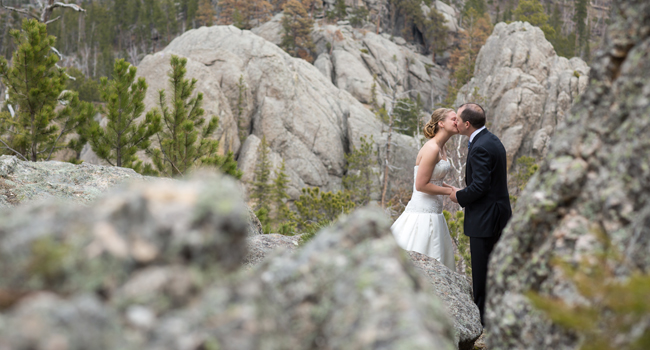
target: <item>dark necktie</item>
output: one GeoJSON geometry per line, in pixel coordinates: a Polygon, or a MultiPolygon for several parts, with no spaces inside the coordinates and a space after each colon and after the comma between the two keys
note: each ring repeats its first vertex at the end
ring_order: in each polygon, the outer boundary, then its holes
{"type": "Polygon", "coordinates": [[[471,144],[471,143],[472,142],[468,141],[468,146],[467,146],[469,150],[471,144]]]}

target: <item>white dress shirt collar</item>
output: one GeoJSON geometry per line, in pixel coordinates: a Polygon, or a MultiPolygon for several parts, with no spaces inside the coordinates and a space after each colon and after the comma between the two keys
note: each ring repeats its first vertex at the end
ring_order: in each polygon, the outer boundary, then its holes
{"type": "Polygon", "coordinates": [[[485,126],[482,127],[476,130],[470,135],[469,142],[471,143],[477,134],[486,128],[485,126]]]}

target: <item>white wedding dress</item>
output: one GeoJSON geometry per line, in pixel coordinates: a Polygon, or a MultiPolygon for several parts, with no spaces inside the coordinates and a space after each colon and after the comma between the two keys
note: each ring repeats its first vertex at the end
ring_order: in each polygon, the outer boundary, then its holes
{"type": "MultiPolygon", "coordinates": [[[[399,246],[408,251],[415,251],[436,259],[455,272],[455,263],[452,240],[442,210],[444,195],[431,195],[415,190],[415,178],[417,174],[418,166],[414,167],[414,181],[413,194],[405,210],[393,224],[390,228],[399,246]]],[[[442,187],[444,177],[451,171],[451,164],[446,160],[440,160],[435,167],[429,182],[442,187]]]]}

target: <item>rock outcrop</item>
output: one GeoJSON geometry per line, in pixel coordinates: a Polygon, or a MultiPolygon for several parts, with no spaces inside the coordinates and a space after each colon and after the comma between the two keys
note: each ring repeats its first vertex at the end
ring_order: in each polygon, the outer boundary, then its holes
{"type": "Polygon", "coordinates": [[[478,102],[486,108],[489,129],[500,138],[506,149],[509,167],[520,156],[529,156],[541,159],[547,154],[550,139],[565,119],[565,115],[587,85],[589,69],[586,63],[578,58],[567,59],[557,56],[552,46],[546,39],[542,30],[524,22],[514,22],[509,24],[501,23],[496,25],[492,34],[481,49],[477,57],[474,76],[469,83],[463,86],[458,93],[456,102],[457,106],[467,102],[478,102]]]}
{"type": "MultiPolygon", "coordinates": [[[[411,98],[415,100],[419,94],[425,108],[430,109],[445,97],[448,80],[447,73],[438,65],[433,62],[432,57],[419,54],[416,46],[407,42],[399,36],[393,37],[388,34],[377,34],[364,28],[355,28],[350,25],[327,24],[323,21],[317,21],[312,32],[312,38],[316,46],[316,58],[314,65],[328,79],[339,88],[348,92],[363,104],[370,104],[375,99],[378,105],[385,103],[384,94],[389,94],[389,87],[398,91],[398,98],[411,98]],[[374,83],[375,94],[371,91],[374,83]]],[[[252,31],[277,45],[281,43],[282,30],[280,23],[283,14],[278,14],[272,20],[252,31]]]]}
{"type": "Polygon", "coordinates": [[[349,25],[333,25],[323,24],[314,28],[312,35],[318,55],[315,64],[327,78],[340,88],[351,93],[356,99],[366,104],[370,104],[374,97],[380,106],[385,102],[384,94],[390,95],[390,88],[397,90],[399,98],[410,98],[414,100],[419,96],[425,108],[430,109],[445,97],[448,80],[447,74],[442,68],[433,62],[432,57],[419,54],[416,47],[409,44],[400,37],[391,38],[390,34],[378,34],[362,29],[356,29],[349,25]],[[375,84],[375,97],[372,93],[373,84],[375,84]]]}
{"type": "MultiPolygon", "coordinates": [[[[259,140],[265,137],[270,147],[274,168],[284,159],[290,180],[288,194],[296,200],[304,186],[317,186],[327,190],[341,189],[341,178],[345,172],[345,153],[360,145],[360,137],[371,134],[380,146],[385,144],[384,126],[373,114],[350,94],[337,88],[312,65],[303,60],[294,58],[275,45],[249,31],[243,31],[231,26],[216,26],[190,30],[174,40],[162,51],[144,58],[138,68],[138,74],[146,78],[150,85],[145,102],[148,109],[157,106],[157,89],[167,88],[167,75],[171,54],[188,58],[187,77],[199,79],[197,90],[204,92],[204,107],[206,114],[220,117],[220,127],[216,137],[220,138],[224,150],[234,151],[238,155],[240,169],[244,172],[243,180],[250,183],[254,173],[259,140]]],[[[399,150],[395,157],[396,170],[390,176],[409,178],[418,147],[413,137],[392,137],[399,150]]]]}
{"type": "MultiPolygon", "coordinates": [[[[12,208],[22,204],[38,203],[45,200],[53,199],[72,203],[89,204],[114,187],[129,182],[149,182],[157,178],[143,176],[128,168],[86,164],[76,165],[66,162],[51,161],[47,162],[31,162],[21,161],[16,156],[0,156],[0,208],[12,208]]],[[[248,208],[249,219],[248,234],[252,236],[262,234],[261,224],[253,212],[248,208]]],[[[170,179],[158,179],[162,181],[175,182],[170,179]]]]}
{"type": "MultiPolygon", "coordinates": [[[[604,49],[595,57],[586,90],[564,118],[566,124],[554,132],[547,157],[518,200],[513,217],[496,247],[490,262],[486,324],[490,349],[579,349],[581,339],[551,322],[540,312],[534,310],[526,296],[527,292],[534,291],[571,304],[589,302],[553,261],[557,260],[575,264],[586,258],[592,258],[608,245],[619,253],[621,261],[609,261],[618,279],[624,279],[635,270],[650,272],[650,205],[648,194],[650,190],[650,140],[646,136],[650,131],[650,50],[650,3],[646,1],[629,1],[617,0],[612,20],[604,40],[604,49]]],[[[622,339],[648,333],[647,323],[635,325],[634,333],[617,335],[622,339]]]]}
{"type": "Polygon", "coordinates": [[[45,162],[28,162],[19,160],[16,156],[2,155],[0,159],[0,208],[11,207],[21,204],[54,198],[82,203],[88,203],[107,191],[111,187],[126,181],[146,181],[151,178],[140,175],[131,169],[116,167],[86,164],[76,165],[66,162],[53,161],[45,162]]]}
{"type": "Polygon", "coordinates": [[[232,180],[217,175],[199,175],[187,181],[154,180],[121,186],[85,206],[66,202],[48,201],[0,211],[0,262],[4,268],[0,281],[0,346],[4,349],[27,350],[100,348],[105,349],[264,349],[313,348],[371,349],[381,348],[455,349],[454,328],[440,299],[436,298],[432,287],[409,261],[408,255],[397,246],[390,232],[390,222],[382,211],[374,209],[360,210],[326,229],[299,251],[278,252],[249,269],[240,269],[246,258],[247,209],[232,180]]]}

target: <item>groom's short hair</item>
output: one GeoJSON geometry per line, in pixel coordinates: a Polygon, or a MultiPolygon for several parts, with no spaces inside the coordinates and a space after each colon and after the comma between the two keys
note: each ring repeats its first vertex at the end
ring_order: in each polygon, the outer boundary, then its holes
{"type": "Polygon", "coordinates": [[[469,122],[476,130],[486,125],[486,118],[484,110],[481,106],[475,103],[467,103],[460,106],[459,109],[465,107],[460,116],[463,122],[469,122]]]}

